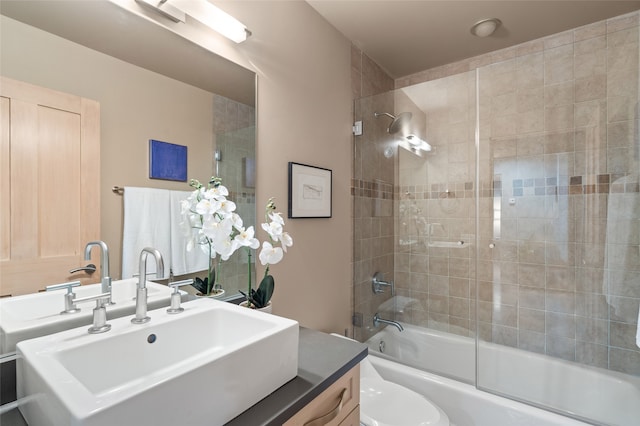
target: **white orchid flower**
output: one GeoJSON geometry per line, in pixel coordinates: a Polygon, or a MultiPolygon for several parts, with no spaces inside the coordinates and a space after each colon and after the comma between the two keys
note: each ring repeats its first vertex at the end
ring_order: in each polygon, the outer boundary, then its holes
{"type": "Polygon", "coordinates": [[[271,222],[267,223],[264,223],[261,225],[263,229],[267,232],[274,241],[278,241],[283,231],[282,225],[276,222],[271,222]]]}
{"type": "Polygon", "coordinates": [[[195,206],[195,210],[199,215],[208,216],[215,214],[220,208],[220,203],[219,201],[207,199],[206,198],[199,201],[195,206]]]}
{"type": "Polygon", "coordinates": [[[281,213],[277,212],[271,212],[273,213],[269,213],[269,217],[271,220],[271,221],[276,223],[282,226],[284,226],[284,221],[282,217],[281,218],[281,213]]]}
{"type": "MultiPolygon", "coordinates": [[[[189,183],[194,189],[186,200],[181,201],[180,207],[183,218],[182,227],[190,226],[189,233],[185,229],[186,247],[189,252],[199,245],[205,255],[214,259],[227,260],[241,247],[246,248],[250,260],[252,250],[260,249],[260,243],[253,225],[245,229],[242,218],[236,211],[237,207],[236,203],[226,198],[229,194],[229,190],[221,184],[221,179],[213,176],[206,186],[193,179],[189,183]]],[[[261,227],[269,236],[268,241],[264,241],[258,257],[265,268],[265,276],[269,275],[269,266],[281,262],[287,249],[293,245],[293,239],[288,233],[283,231],[284,223],[281,213],[275,211],[274,199],[269,199],[265,211],[267,223],[262,223],[261,227]]],[[[210,268],[208,278],[212,282],[212,272],[210,268]]],[[[251,279],[249,279],[249,294],[251,291],[251,279]]]]}
{"type": "Polygon", "coordinates": [[[202,226],[202,232],[210,242],[220,237],[225,238],[231,234],[231,230],[232,226],[230,222],[222,220],[223,221],[218,220],[214,217],[210,217],[209,219],[205,219],[205,221],[202,226]]]}
{"type": "Polygon", "coordinates": [[[243,225],[243,221],[241,217],[236,213],[234,212],[229,215],[229,219],[232,223],[233,227],[234,228],[240,232],[244,229],[243,225]]]}
{"type": "Polygon", "coordinates": [[[213,247],[215,247],[215,251],[220,254],[221,260],[225,261],[229,259],[232,254],[236,251],[239,246],[237,242],[228,237],[226,238],[217,238],[213,243],[213,247]]]}
{"type": "Polygon", "coordinates": [[[223,199],[218,202],[220,202],[219,209],[224,214],[229,214],[235,211],[236,209],[236,204],[232,201],[225,199],[223,199]]]}
{"type": "Polygon", "coordinates": [[[273,247],[270,242],[264,241],[262,245],[262,249],[259,255],[259,259],[262,265],[271,265],[276,264],[281,261],[284,255],[282,248],[278,247],[273,247]]]}
{"type": "Polygon", "coordinates": [[[287,247],[291,247],[293,244],[293,240],[289,233],[287,232],[283,232],[280,236],[281,245],[285,253],[287,251],[287,247]]]}
{"type": "Polygon", "coordinates": [[[229,195],[229,191],[226,187],[222,185],[218,185],[216,188],[215,186],[207,190],[211,197],[219,200],[223,200],[227,198],[224,198],[229,195]]]}
{"type": "Polygon", "coordinates": [[[260,245],[260,243],[258,239],[254,237],[255,233],[253,226],[246,229],[242,229],[235,237],[235,239],[239,245],[245,247],[249,247],[253,249],[257,249],[260,245]]]}

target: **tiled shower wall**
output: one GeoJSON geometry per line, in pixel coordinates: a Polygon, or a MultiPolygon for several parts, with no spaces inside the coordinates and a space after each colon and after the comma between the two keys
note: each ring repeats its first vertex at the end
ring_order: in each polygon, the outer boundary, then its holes
{"type": "Polygon", "coordinates": [[[399,150],[399,177],[396,196],[397,205],[396,242],[396,281],[398,300],[396,307],[396,320],[471,337],[475,332],[475,165],[476,156],[474,147],[476,83],[474,71],[415,85],[413,89],[395,95],[398,110],[413,112],[412,125],[418,124],[422,129],[412,128],[412,132],[421,131],[421,135],[432,147],[432,151],[419,155],[404,149],[399,150]]]}
{"type": "MultiPolygon", "coordinates": [[[[394,182],[395,238],[394,275],[399,297],[394,307],[399,320],[473,337],[477,330],[485,340],[631,374],[640,374],[640,352],[635,344],[640,288],[640,205],[638,189],[638,13],[634,13],[396,80],[396,88],[412,89],[425,81],[437,102],[423,117],[414,112],[414,117],[424,121],[423,135],[435,149],[421,157],[399,149],[399,161],[394,182]],[[479,181],[475,174],[476,68],[478,77],[480,132],[479,181]],[[477,193],[480,209],[476,229],[475,205],[477,193]]],[[[361,234],[372,223],[385,221],[374,217],[366,186],[376,183],[356,165],[354,185],[356,220],[356,286],[356,312],[372,312],[384,302],[370,295],[369,259],[388,259],[388,255],[365,257],[357,250],[373,250],[375,238],[384,238],[384,234],[361,234]],[[365,216],[357,208],[368,209],[365,216]]],[[[417,111],[417,105],[397,93],[362,99],[363,118],[370,115],[368,109],[391,105],[394,113],[410,109],[417,111]]],[[[377,157],[380,161],[387,134],[374,123],[370,143],[381,145],[377,157]]],[[[356,328],[356,337],[366,338],[372,332],[366,327],[356,328]]]]}
{"type": "Polygon", "coordinates": [[[640,350],[635,344],[640,288],[639,218],[637,113],[638,93],[638,14],[634,13],[567,32],[515,48],[515,57],[479,69],[480,153],[480,184],[491,193],[481,199],[477,273],[479,334],[484,339],[582,363],[638,375],[640,371],[640,350]],[[492,242],[497,248],[487,249],[492,242]]]}
{"type": "Polygon", "coordinates": [[[365,97],[369,101],[357,102],[354,116],[362,119],[365,131],[362,136],[354,138],[354,156],[352,186],[354,225],[353,229],[354,251],[353,257],[355,322],[363,326],[354,327],[354,335],[356,339],[364,340],[372,334],[372,319],[379,305],[389,298],[389,293],[374,295],[371,286],[371,280],[375,272],[382,272],[386,279],[393,280],[394,272],[394,240],[393,193],[396,169],[394,165],[394,157],[385,156],[385,151],[391,144],[386,131],[391,119],[387,117],[374,118],[374,112],[393,112],[394,105],[392,91],[394,82],[381,68],[354,46],[351,54],[353,100],[365,97]]]}
{"type": "MultiPolygon", "coordinates": [[[[215,94],[214,99],[214,145],[221,155],[218,165],[218,175],[223,178],[223,183],[230,192],[229,196],[236,204],[238,213],[242,218],[245,226],[256,226],[256,213],[261,216],[263,209],[255,204],[255,108],[215,94]]],[[[240,290],[247,292],[248,278],[247,253],[243,250],[239,250],[227,261],[223,262],[218,282],[222,284],[226,292],[225,296],[235,294],[240,290]]],[[[216,162],[213,158],[213,170],[216,171],[216,162]]],[[[256,265],[254,256],[251,264],[256,265]]],[[[256,269],[252,266],[252,275],[256,269]]]]}

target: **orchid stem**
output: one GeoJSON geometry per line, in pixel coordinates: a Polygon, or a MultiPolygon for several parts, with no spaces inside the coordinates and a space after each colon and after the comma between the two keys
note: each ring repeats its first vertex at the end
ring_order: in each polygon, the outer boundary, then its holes
{"type": "Polygon", "coordinates": [[[247,248],[248,256],[248,282],[247,303],[247,307],[250,307],[249,297],[251,296],[252,283],[252,279],[251,277],[252,273],[251,264],[251,257],[252,257],[250,248],[247,248]]]}

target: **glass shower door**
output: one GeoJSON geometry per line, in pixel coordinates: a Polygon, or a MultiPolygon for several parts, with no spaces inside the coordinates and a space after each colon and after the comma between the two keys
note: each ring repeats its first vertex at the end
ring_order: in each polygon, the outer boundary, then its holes
{"type": "Polygon", "coordinates": [[[476,95],[475,71],[407,87],[387,93],[358,100],[355,105],[356,121],[363,121],[363,135],[354,137],[354,260],[355,337],[368,343],[371,351],[382,352],[400,362],[470,383],[474,383],[475,289],[473,277],[475,266],[475,147],[474,143],[476,95]],[[452,335],[463,339],[455,349],[438,348],[423,338],[430,330],[441,332],[442,341],[452,335]],[[372,293],[372,275],[382,271],[386,280],[394,282],[394,292],[372,293]],[[406,331],[400,332],[392,326],[373,326],[373,317],[377,313],[383,318],[400,322],[406,331]],[[409,112],[411,119],[393,127],[393,117],[407,117],[409,112]],[[452,357],[460,356],[463,365],[450,365],[452,357]]]}
{"type": "Polygon", "coordinates": [[[635,424],[640,416],[640,349],[636,341],[640,295],[640,201],[638,189],[638,26],[628,29],[549,48],[478,69],[479,184],[490,189],[478,198],[478,222],[479,228],[477,280],[478,358],[477,387],[600,424],[635,424]]]}

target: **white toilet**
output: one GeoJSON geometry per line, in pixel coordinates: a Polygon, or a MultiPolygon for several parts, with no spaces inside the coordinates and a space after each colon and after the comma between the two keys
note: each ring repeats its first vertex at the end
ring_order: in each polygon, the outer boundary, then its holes
{"type": "Polygon", "coordinates": [[[366,426],[451,426],[448,417],[440,408],[418,393],[395,383],[383,379],[373,366],[367,357],[361,362],[360,395],[360,424],[366,426]]]}

